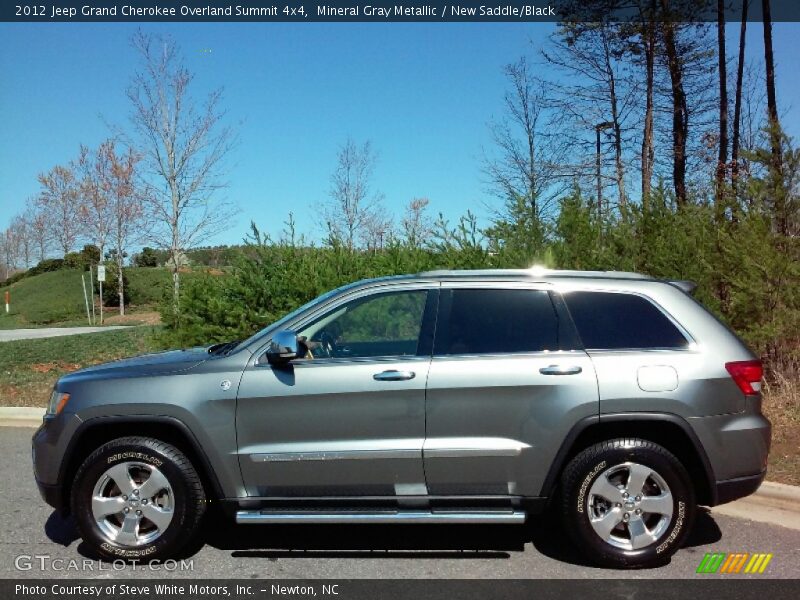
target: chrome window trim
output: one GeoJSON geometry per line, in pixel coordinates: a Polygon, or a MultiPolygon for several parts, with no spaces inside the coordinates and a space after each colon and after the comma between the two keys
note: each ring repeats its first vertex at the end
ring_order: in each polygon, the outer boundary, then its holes
{"type": "MultiPolygon", "coordinates": [[[[563,297],[571,292],[607,293],[638,296],[651,304],[658,310],[672,323],[687,342],[687,348],[681,348],[648,347],[638,348],[593,348],[587,347],[583,348],[588,352],[593,351],[639,351],[637,352],[656,350],[661,350],[682,351],[693,350],[692,345],[697,346],[697,341],[687,329],[669,312],[658,302],[650,296],[644,293],[638,291],[623,289],[584,287],[570,287],[569,284],[561,284],[556,291],[563,297]]],[[[569,312],[569,305],[567,304],[567,309],[569,312]]],[[[580,337],[580,330],[578,334],[580,337]]]]}
{"type": "Polygon", "coordinates": [[[435,361],[448,360],[468,360],[472,359],[499,360],[511,358],[528,358],[532,359],[541,358],[555,359],[561,357],[586,357],[587,353],[583,350],[574,349],[576,350],[531,351],[508,352],[486,353],[465,353],[445,355],[435,355],[431,358],[435,361]]]}

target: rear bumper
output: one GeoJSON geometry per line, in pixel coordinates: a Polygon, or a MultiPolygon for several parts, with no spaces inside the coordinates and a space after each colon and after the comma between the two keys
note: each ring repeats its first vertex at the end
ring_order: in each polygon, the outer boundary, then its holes
{"type": "Polygon", "coordinates": [[[696,434],[710,462],[715,482],[719,485],[725,482],[751,479],[758,479],[766,470],[771,438],[771,425],[763,415],[753,412],[740,413],[688,418],[688,422],[696,434]]]}
{"type": "Polygon", "coordinates": [[[725,504],[752,494],[757,490],[765,478],[766,474],[766,469],[760,473],[755,475],[747,476],[716,482],[716,500],[715,505],[725,504]]]}

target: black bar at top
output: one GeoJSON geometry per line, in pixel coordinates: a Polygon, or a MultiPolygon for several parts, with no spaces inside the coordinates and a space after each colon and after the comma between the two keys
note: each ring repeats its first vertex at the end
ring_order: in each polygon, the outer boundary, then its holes
{"type": "MultiPolygon", "coordinates": [[[[553,0],[549,1],[521,0],[498,0],[490,2],[432,0],[427,2],[328,0],[91,0],[0,0],[0,22],[214,22],[443,22],[556,22],[564,20],[589,21],[626,21],[643,19],[640,8],[652,5],[648,0],[553,0]]],[[[658,10],[653,17],[657,20],[673,19],[679,21],[708,22],[717,20],[717,0],[670,0],[671,11],[658,10]]],[[[771,0],[771,17],[774,22],[800,22],[800,0],[771,0]]],[[[730,22],[740,21],[743,2],[749,1],[748,21],[762,21],[761,0],[726,0],[725,19],[730,22]]]]}

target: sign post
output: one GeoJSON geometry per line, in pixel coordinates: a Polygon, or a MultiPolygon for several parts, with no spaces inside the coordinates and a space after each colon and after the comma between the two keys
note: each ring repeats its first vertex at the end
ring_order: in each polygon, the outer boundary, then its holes
{"type": "Polygon", "coordinates": [[[10,310],[10,293],[7,289],[5,292],[5,310],[6,314],[8,314],[10,310]]]}
{"type": "Polygon", "coordinates": [[[103,322],[103,282],[105,282],[105,274],[106,276],[105,265],[99,264],[97,268],[97,277],[99,284],[99,292],[100,314],[100,323],[102,326],[103,322]]]}
{"type": "Polygon", "coordinates": [[[82,285],[83,293],[85,301],[85,305],[87,314],[87,320],[89,325],[92,326],[89,304],[88,297],[86,289],[85,281],[85,277],[83,273],[81,274],[82,280],[82,285]]]}

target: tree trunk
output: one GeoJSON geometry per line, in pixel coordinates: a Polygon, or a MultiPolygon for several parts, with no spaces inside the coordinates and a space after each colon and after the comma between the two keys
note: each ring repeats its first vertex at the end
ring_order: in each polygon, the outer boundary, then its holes
{"type": "Polygon", "coordinates": [[[124,284],[123,273],[122,269],[123,267],[123,257],[121,248],[117,248],[117,265],[118,275],[117,273],[118,280],[119,312],[120,316],[125,316],[124,284]]]}
{"type": "MultiPolygon", "coordinates": [[[[653,105],[654,87],[654,71],[656,34],[653,14],[651,14],[648,21],[644,42],[646,77],[646,105],[641,154],[641,173],[642,207],[646,214],[649,209],[649,199],[651,188],[654,157],[653,131],[654,123],[654,109],[653,105]]],[[[655,7],[651,5],[651,13],[654,11],[655,7]]]]}
{"type": "Polygon", "coordinates": [[[734,115],[731,163],[732,161],[731,180],[735,194],[739,171],[739,157],[741,114],[743,75],[744,66],[747,23],[749,0],[744,0],[742,7],[742,12],[739,42],[739,49],[734,107],[734,115]]]}
{"type": "Polygon", "coordinates": [[[766,81],[767,93],[767,105],[773,165],[777,172],[781,172],[781,151],[779,121],[776,96],[774,58],[772,42],[772,27],[770,7],[770,0],[762,0],[766,81]]]}
{"type": "MultiPolygon", "coordinates": [[[[685,206],[687,202],[686,177],[686,150],[688,123],[687,101],[683,85],[683,70],[677,49],[675,25],[674,21],[666,20],[663,24],[663,34],[667,60],[667,64],[671,82],[672,107],[673,159],[673,184],[677,203],[679,207],[685,206]]],[[[670,9],[668,0],[662,0],[662,6],[666,12],[670,9]]]]}
{"type": "Polygon", "coordinates": [[[715,215],[717,223],[721,223],[725,216],[725,187],[728,152],[728,107],[726,50],[724,8],[724,0],[718,0],[717,7],[718,62],[719,76],[719,141],[715,188],[715,215]]]}
{"type": "Polygon", "coordinates": [[[615,160],[615,174],[618,190],[618,202],[620,207],[626,206],[626,197],[624,179],[624,167],[622,161],[622,142],[618,103],[616,88],[616,80],[613,69],[611,64],[610,51],[606,37],[605,30],[603,30],[603,46],[605,62],[605,66],[608,78],[610,108],[613,126],[614,138],[615,160]]]}
{"type": "MultiPolygon", "coordinates": [[[[764,39],[765,63],[767,94],[767,102],[769,133],[771,145],[772,161],[771,167],[773,179],[778,187],[783,185],[782,164],[781,132],[776,97],[774,59],[772,41],[772,27],[770,7],[770,0],[762,0],[764,39]]],[[[788,234],[787,220],[784,207],[784,200],[785,194],[783,190],[775,189],[774,194],[774,215],[777,231],[784,236],[788,234]]]]}

